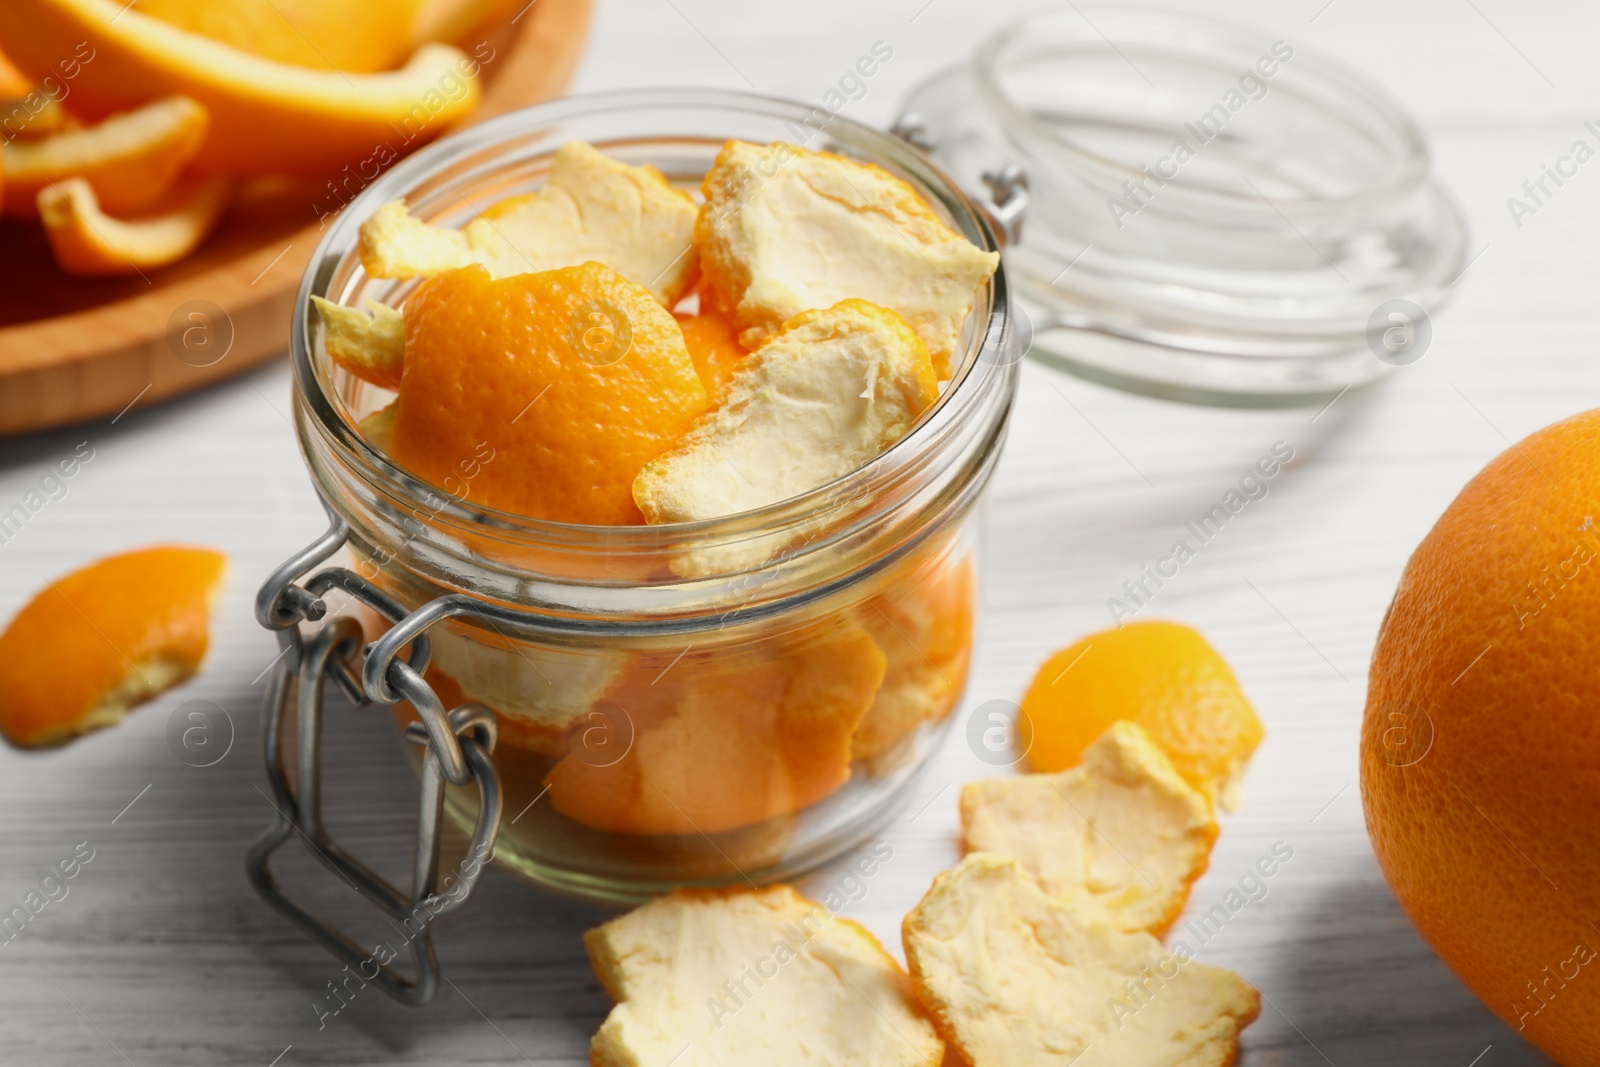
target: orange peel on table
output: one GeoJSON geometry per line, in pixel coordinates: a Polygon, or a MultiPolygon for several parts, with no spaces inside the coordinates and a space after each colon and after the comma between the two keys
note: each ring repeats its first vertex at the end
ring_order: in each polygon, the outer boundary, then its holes
{"type": "Polygon", "coordinates": [[[637,525],[643,521],[631,494],[632,481],[646,463],[676,442],[706,408],[706,397],[674,319],[645,289],[599,263],[493,280],[482,266],[471,266],[430,277],[408,296],[404,308],[406,347],[392,442],[392,457],[421,477],[472,503],[532,518],[595,525],[637,525]]]}
{"type": "Polygon", "coordinates": [[[0,729],[13,744],[30,747],[60,744],[87,731],[116,724],[131,707],[149,700],[196,673],[208,647],[211,607],[226,572],[226,556],[214,550],[179,546],[157,546],[108,557],[50,583],[19,612],[0,637],[0,729]]]}
{"type": "Polygon", "coordinates": [[[822,631],[777,638],[768,646],[703,654],[695,653],[639,664],[596,705],[600,726],[574,734],[571,750],[547,776],[551,804],[559,813],[594,828],[629,834],[708,834],[738,829],[791,814],[830,795],[850,778],[850,738],[881,684],[886,660],[861,628],[833,620],[822,631]],[[610,750],[627,744],[620,757],[610,750]]]}
{"type": "Polygon", "coordinates": [[[226,208],[230,182],[222,177],[187,183],[172,191],[160,212],[126,220],[112,217],[101,209],[91,185],[85,179],[71,178],[43,190],[37,195],[40,217],[57,264],[65,273],[88,277],[115,276],[163,267],[185,258],[205,240],[226,208]]]}
{"type": "Polygon", "coordinates": [[[1132,623],[1092,635],[1052,655],[1040,669],[1022,701],[1018,738],[1032,738],[1026,757],[1034,770],[1049,773],[1078,765],[1088,747],[1116,720],[1137,722],[1162,747],[1183,779],[1225,810],[1234,810],[1244,769],[1265,731],[1228,665],[1199,632],[1180,624],[1156,621],[1132,623]]]}
{"type": "Polygon", "coordinates": [[[270,60],[302,67],[357,73],[379,72],[401,64],[412,51],[413,24],[423,0],[180,0],[137,0],[137,12],[190,32],[270,60]]]}
{"type": "Polygon", "coordinates": [[[469,114],[480,93],[475,79],[481,64],[450,45],[430,44],[418,49],[401,69],[368,74],[309,69],[265,59],[176,27],[110,0],[8,0],[0,6],[0,36],[27,75],[43,77],[56,57],[69,56],[84,41],[94,48],[94,61],[82,63],[72,89],[73,110],[91,120],[136,107],[158,96],[185,95],[199,102],[213,119],[194,164],[205,171],[234,175],[283,174],[323,177],[346,165],[372,163],[380,166],[454,126],[469,114]]]}
{"type": "Polygon", "coordinates": [[[6,143],[3,148],[9,185],[2,212],[9,217],[35,218],[38,193],[73,177],[89,182],[102,209],[116,216],[138,211],[158,201],[173,185],[186,163],[193,159],[203,142],[209,123],[205,109],[188,97],[174,95],[113,116],[94,126],[58,133],[41,139],[6,143]]]}

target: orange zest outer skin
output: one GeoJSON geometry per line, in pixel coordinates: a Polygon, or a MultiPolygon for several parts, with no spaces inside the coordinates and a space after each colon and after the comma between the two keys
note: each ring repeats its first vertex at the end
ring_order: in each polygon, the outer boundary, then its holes
{"type": "Polygon", "coordinates": [[[1086,748],[1115,720],[1130,720],[1145,728],[1190,785],[1231,809],[1229,796],[1265,732],[1227,664],[1196,630],[1174,622],[1136,622],[1094,634],[1054,654],[1040,669],[1020,705],[1033,734],[1027,758],[1032,770],[1050,773],[1078,765],[1086,748]]]}
{"type": "Polygon", "coordinates": [[[345,165],[376,168],[442,134],[469,113],[477,98],[480,64],[447,45],[426,45],[402,69],[376,74],[343,74],[276,63],[163,23],[110,0],[8,0],[0,6],[0,35],[26,73],[39,78],[86,41],[94,49],[92,59],[82,62],[72,85],[72,109],[90,121],[169,95],[186,95],[201,103],[213,120],[195,165],[205,171],[235,175],[286,174],[326,177],[345,165]]]}
{"type": "Polygon", "coordinates": [[[769,646],[687,655],[666,671],[667,660],[638,664],[601,702],[604,744],[596,744],[585,730],[572,736],[572,750],[547,776],[551,804],[562,814],[594,828],[630,834],[663,835],[718,833],[792,814],[834,792],[849,779],[851,737],[882,682],[886,660],[868,635],[859,628],[837,619],[806,634],[777,639],[769,646]],[[605,745],[628,745],[620,760],[609,755],[605,745]]]}
{"type": "Polygon", "coordinates": [[[737,325],[729,317],[709,313],[676,316],[686,345],[712,406],[718,406],[725,398],[734,376],[741,367],[748,352],[739,342],[737,325]]]}
{"type": "Polygon", "coordinates": [[[446,491],[481,505],[537,519],[596,525],[637,525],[644,521],[631,496],[632,481],[644,464],[674,444],[706,408],[706,396],[672,316],[644,288],[596,262],[493,280],[481,265],[447,271],[424,281],[405,301],[406,348],[391,452],[399,462],[446,491]],[[588,337],[604,347],[611,335],[593,323],[594,314],[614,315],[630,334],[624,355],[608,349],[598,357],[579,349],[588,337]]]}
{"type": "Polygon", "coordinates": [[[303,67],[361,73],[381,71],[399,64],[411,50],[411,25],[421,0],[182,0],[139,0],[136,10],[145,15],[267,59],[303,67]]]}
{"type": "Polygon", "coordinates": [[[85,723],[106,697],[155,663],[167,664],[183,678],[197,670],[207,650],[210,604],[226,569],[226,557],[214,550],[161,545],[109,557],[52,582],[18,613],[0,637],[0,729],[13,744],[28,746],[56,744],[109,721],[85,723]]]}
{"type": "Polygon", "coordinates": [[[1600,918],[1600,741],[1595,715],[1600,698],[1600,526],[1600,411],[1588,411],[1533,433],[1496,457],[1465,486],[1412,553],[1379,631],[1370,671],[1360,750],[1362,802],[1373,849],[1390,886],[1423,937],[1470,990],[1521,1035],[1561,1065],[1600,1064],[1600,938],[1591,924],[1600,918]]]}
{"type": "Polygon", "coordinates": [[[119,276],[165,267],[188,256],[206,239],[226,207],[229,188],[228,179],[214,178],[198,183],[187,183],[170,194],[162,213],[134,220],[120,220],[101,212],[91,187],[82,179],[69,179],[40,192],[38,197],[41,219],[57,265],[66,273],[86,277],[119,276]]]}
{"type": "Polygon", "coordinates": [[[38,193],[70,178],[82,178],[92,186],[101,209],[118,217],[150,206],[171,188],[184,165],[196,155],[205,136],[209,120],[203,108],[185,96],[159,100],[90,128],[63,132],[35,141],[4,146],[10,193],[0,212],[11,217],[36,218],[38,193]]]}

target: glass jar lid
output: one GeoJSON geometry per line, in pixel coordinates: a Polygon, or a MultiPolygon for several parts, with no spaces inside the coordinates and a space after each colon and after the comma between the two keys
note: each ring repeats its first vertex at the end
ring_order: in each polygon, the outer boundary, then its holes
{"type": "Polygon", "coordinates": [[[1118,388],[1190,402],[1239,406],[1307,405],[1379,379],[1414,353],[1414,338],[1445,300],[1467,257],[1467,227],[1457,207],[1430,177],[1430,158],[1421,134],[1399,103],[1360,73],[1297,44],[1247,27],[1172,12],[1074,5],[1025,17],[987,39],[968,63],[932,77],[912,92],[896,127],[969,190],[988,185],[1012,236],[1006,263],[1035,336],[1029,353],[1041,361],[1118,388]]]}

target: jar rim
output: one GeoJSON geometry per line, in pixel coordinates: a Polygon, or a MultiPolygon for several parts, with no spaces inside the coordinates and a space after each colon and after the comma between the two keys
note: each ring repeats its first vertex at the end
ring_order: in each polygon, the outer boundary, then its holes
{"type": "MultiPolygon", "coordinates": [[[[603,112],[658,111],[666,108],[745,111],[778,121],[805,124],[818,109],[796,101],[748,92],[691,88],[664,88],[579,94],[513,111],[451,135],[398,162],[354,197],[337,216],[315,250],[296,297],[290,345],[301,437],[314,429],[365,482],[392,498],[429,505],[429,518],[492,540],[557,549],[581,549],[603,541],[606,552],[659,552],[667,543],[733,541],[814,525],[816,514],[901,483],[927,463],[931,445],[952,435],[996,390],[1009,390],[1015,380],[1015,331],[1003,264],[977,293],[953,379],[935,404],[899,442],[871,462],[826,485],[752,511],[688,523],[628,526],[595,526],[536,519],[478,505],[447,493],[401,467],[358,430],[333,388],[331,371],[314,360],[312,295],[328,298],[334,283],[365,276],[349,269],[361,222],[379,206],[403,198],[438,171],[547,125],[603,112]]],[[[989,220],[957,184],[918,150],[895,136],[834,113],[823,128],[835,145],[861,150],[911,175],[970,241],[986,251],[999,251],[1001,244],[989,220]]]]}
{"type": "MultiPolygon", "coordinates": [[[[1142,43],[1157,44],[1213,59],[1245,46],[1256,48],[1260,33],[1233,21],[1152,7],[1073,4],[1070,9],[1048,8],[1022,17],[996,31],[978,45],[971,62],[974,89],[985,106],[1006,125],[1084,164],[1123,179],[1137,180],[1141,175],[1137,167],[1075,142],[1019,104],[1003,85],[1004,53],[1019,43],[1033,43],[1057,21],[1071,15],[1084,22],[1083,40],[1104,41],[1120,53],[1121,49],[1100,27],[1138,20],[1142,43]]],[[[1378,115],[1402,146],[1395,164],[1384,178],[1364,188],[1329,196],[1311,196],[1264,202],[1261,196],[1228,189],[1173,185],[1167,194],[1235,210],[1337,213],[1360,210],[1406,196],[1427,180],[1431,164],[1426,141],[1404,108],[1392,95],[1357,69],[1315,49],[1295,45],[1296,69],[1307,70],[1331,90],[1336,103],[1361,105],[1378,115]]]]}

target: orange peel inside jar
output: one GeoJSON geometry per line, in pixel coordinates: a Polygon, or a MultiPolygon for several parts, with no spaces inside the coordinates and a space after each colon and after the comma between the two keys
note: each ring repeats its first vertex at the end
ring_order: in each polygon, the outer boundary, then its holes
{"type": "Polygon", "coordinates": [[[970,555],[955,558],[913,559],[913,565],[902,568],[888,588],[867,599],[856,611],[856,617],[884,653],[887,663],[885,678],[873,704],[858,727],[852,741],[852,753],[856,759],[891,762],[895,747],[925,723],[942,721],[953,709],[963,689],[970,658],[973,631],[974,577],[970,555]]]}
{"type": "Polygon", "coordinates": [[[451,270],[425,280],[405,301],[405,353],[392,441],[394,459],[457,497],[531,518],[595,525],[637,525],[643,521],[630,490],[642,467],[678,439],[706,408],[706,396],[676,323],[645,288],[594,262],[580,266],[495,279],[480,265],[451,270]]]}
{"type": "Polygon", "coordinates": [[[198,670],[208,647],[211,608],[226,571],[226,556],[211,549],[161,545],[109,557],[51,582],[18,613],[0,637],[0,729],[13,744],[28,747],[55,745],[92,730],[116,724],[131,709],[189,678],[198,670]]]}
{"type": "Polygon", "coordinates": [[[606,697],[592,726],[573,735],[568,753],[546,777],[551,804],[558,812],[593,828],[632,834],[710,834],[736,829],[793,813],[832,794],[850,778],[850,739],[881,686],[885,657],[862,628],[836,619],[751,649],[674,657],[665,654],[642,661],[606,697]]]}

